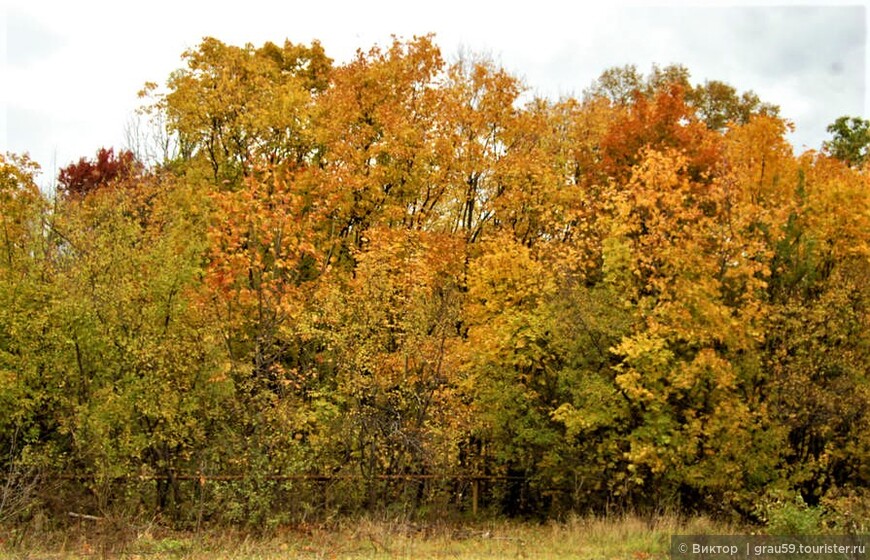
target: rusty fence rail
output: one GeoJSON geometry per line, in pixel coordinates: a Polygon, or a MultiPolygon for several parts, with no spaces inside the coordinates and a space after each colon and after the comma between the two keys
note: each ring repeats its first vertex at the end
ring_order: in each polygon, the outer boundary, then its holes
{"type": "MultiPolygon", "coordinates": [[[[94,474],[56,473],[39,477],[44,481],[77,481],[81,482],[101,480],[109,480],[113,482],[146,482],[157,481],[194,482],[203,487],[210,482],[231,482],[251,480],[274,482],[286,482],[301,481],[326,483],[337,481],[418,481],[463,482],[470,483],[472,508],[473,513],[478,514],[481,482],[529,482],[529,477],[512,475],[425,473],[408,473],[368,475],[360,474],[276,474],[260,475],[235,473],[230,474],[185,473],[158,474],[154,473],[105,477],[94,474]]],[[[0,481],[7,477],[0,473],[0,481]]]]}
{"type": "MultiPolygon", "coordinates": [[[[527,481],[530,477],[505,475],[427,474],[383,474],[373,475],[351,474],[292,474],[286,475],[210,474],[201,473],[151,474],[126,475],[107,477],[101,477],[95,474],[58,473],[45,477],[60,480],[94,480],[100,478],[108,478],[119,481],[177,480],[182,481],[240,481],[253,479],[271,481],[321,481],[344,480],[408,480],[479,481],[527,481]]],[[[0,480],[5,479],[0,473],[0,480]]]]}

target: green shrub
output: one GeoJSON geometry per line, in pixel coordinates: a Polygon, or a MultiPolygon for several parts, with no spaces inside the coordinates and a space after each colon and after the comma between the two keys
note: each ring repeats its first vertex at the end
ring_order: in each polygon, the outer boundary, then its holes
{"type": "Polygon", "coordinates": [[[792,500],[780,495],[767,496],[756,509],[756,513],[765,524],[768,533],[774,535],[810,535],[822,533],[822,520],[824,511],[822,507],[812,507],[806,504],[802,496],[798,492],[792,500]]]}

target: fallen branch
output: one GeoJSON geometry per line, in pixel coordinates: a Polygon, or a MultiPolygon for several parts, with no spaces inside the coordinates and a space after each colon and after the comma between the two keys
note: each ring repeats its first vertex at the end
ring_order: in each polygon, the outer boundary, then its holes
{"type": "Polygon", "coordinates": [[[90,520],[93,521],[101,521],[106,518],[92,515],[84,514],[73,512],[68,512],[68,516],[73,518],[90,520]]]}

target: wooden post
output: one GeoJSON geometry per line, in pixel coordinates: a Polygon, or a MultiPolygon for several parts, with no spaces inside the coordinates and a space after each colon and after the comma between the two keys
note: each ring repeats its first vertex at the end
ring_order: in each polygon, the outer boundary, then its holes
{"type": "Polygon", "coordinates": [[[479,489],[479,479],[474,477],[472,484],[472,507],[473,515],[477,516],[478,511],[479,489]]]}

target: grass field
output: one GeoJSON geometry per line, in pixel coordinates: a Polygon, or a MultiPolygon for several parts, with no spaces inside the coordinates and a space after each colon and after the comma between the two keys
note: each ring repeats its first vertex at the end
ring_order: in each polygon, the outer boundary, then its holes
{"type": "Polygon", "coordinates": [[[626,516],[615,518],[573,518],[565,522],[537,524],[526,522],[500,521],[461,523],[414,524],[397,521],[358,519],[337,522],[332,524],[278,528],[267,536],[258,536],[230,531],[211,531],[199,534],[171,532],[158,527],[116,528],[98,527],[99,522],[60,534],[7,533],[0,548],[0,559],[68,559],[117,558],[148,560],[191,559],[264,560],[293,558],[308,559],[405,559],[444,558],[465,560],[506,558],[565,559],[602,559],[653,560],[667,557],[670,534],[722,534],[734,532],[735,528],[719,525],[703,517],[681,522],[673,517],[661,517],[651,520],[626,516]]]}

